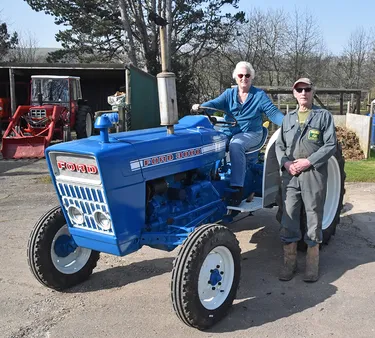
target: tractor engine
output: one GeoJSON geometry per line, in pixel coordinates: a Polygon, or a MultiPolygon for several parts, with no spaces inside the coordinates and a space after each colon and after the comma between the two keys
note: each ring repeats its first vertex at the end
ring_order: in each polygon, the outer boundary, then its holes
{"type": "MultiPolygon", "coordinates": [[[[218,200],[218,194],[211,181],[211,177],[214,169],[211,164],[207,167],[180,173],[151,181],[147,183],[146,202],[146,231],[160,231],[164,228],[166,224],[172,224],[181,227],[188,227],[191,222],[200,215],[199,210],[211,201],[218,200]],[[179,216],[183,213],[184,217],[179,216]]],[[[212,221],[209,216],[207,222],[212,221]]]]}

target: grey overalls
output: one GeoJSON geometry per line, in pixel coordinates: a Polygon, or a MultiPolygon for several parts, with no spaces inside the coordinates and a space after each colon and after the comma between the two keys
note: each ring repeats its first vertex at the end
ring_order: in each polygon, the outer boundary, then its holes
{"type": "Polygon", "coordinates": [[[302,130],[301,130],[298,118],[297,110],[288,113],[284,118],[279,136],[276,142],[276,153],[282,172],[281,182],[283,209],[280,235],[283,243],[289,243],[301,240],[300,222],[302,201],[305,207],[307,219],[307,230],[304,240],[310,247],[322,242],[322,228],[323,212],[326,193],[328,159],[336,152],[336,136],[334,122],[331,113],[324,109],[313,106],[302,130]],[[284,167],[285,162],[307,157],[313,166],[296,176],[290,175],[284,167]]]}

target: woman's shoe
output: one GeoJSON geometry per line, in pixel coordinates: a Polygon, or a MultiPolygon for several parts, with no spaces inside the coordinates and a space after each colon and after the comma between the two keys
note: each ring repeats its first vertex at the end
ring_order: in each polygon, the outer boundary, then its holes
{"type": "Polygon", "coordinates": [[[243,187],[239,187],[231,186],[231,189],[234,190],[231,194],[230,199],[229,197],[228,205],[232,206],[236,206],[240,205],[243,199],[243,187]]]}

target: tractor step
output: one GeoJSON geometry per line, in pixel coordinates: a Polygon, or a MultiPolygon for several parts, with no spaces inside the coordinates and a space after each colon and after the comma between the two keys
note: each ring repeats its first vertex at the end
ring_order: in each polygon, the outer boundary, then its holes
{"type": "Polygon", "coordinates": [[[234,210],[242,212],[252,212],[257,210],[263,208],[263,199],[260,197],[254,197],[251,202],[247,202],[246,198],[242,201],[240,205],[236,206],[227,206],[227,209],[230,210],[234,210]]]}

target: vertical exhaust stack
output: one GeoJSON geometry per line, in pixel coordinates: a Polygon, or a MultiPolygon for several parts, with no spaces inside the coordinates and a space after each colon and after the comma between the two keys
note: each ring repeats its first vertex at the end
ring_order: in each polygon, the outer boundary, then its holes
{"type": "Polygon", "coordinates": [[[149,19],[153,21],[156,25],[160,26],[161,55],[162,67],[162,72],[157,75],[158,94],[159,100],[159,105],[161,124],[167,126],[167,134],[174,134],[174,124],[178,124],[178,113],[175,74],[168,71],[168,62],[169,54],[167,41],[166,26],[168,22],[157,14],[152,11],[149,15],[149,19]]]}

